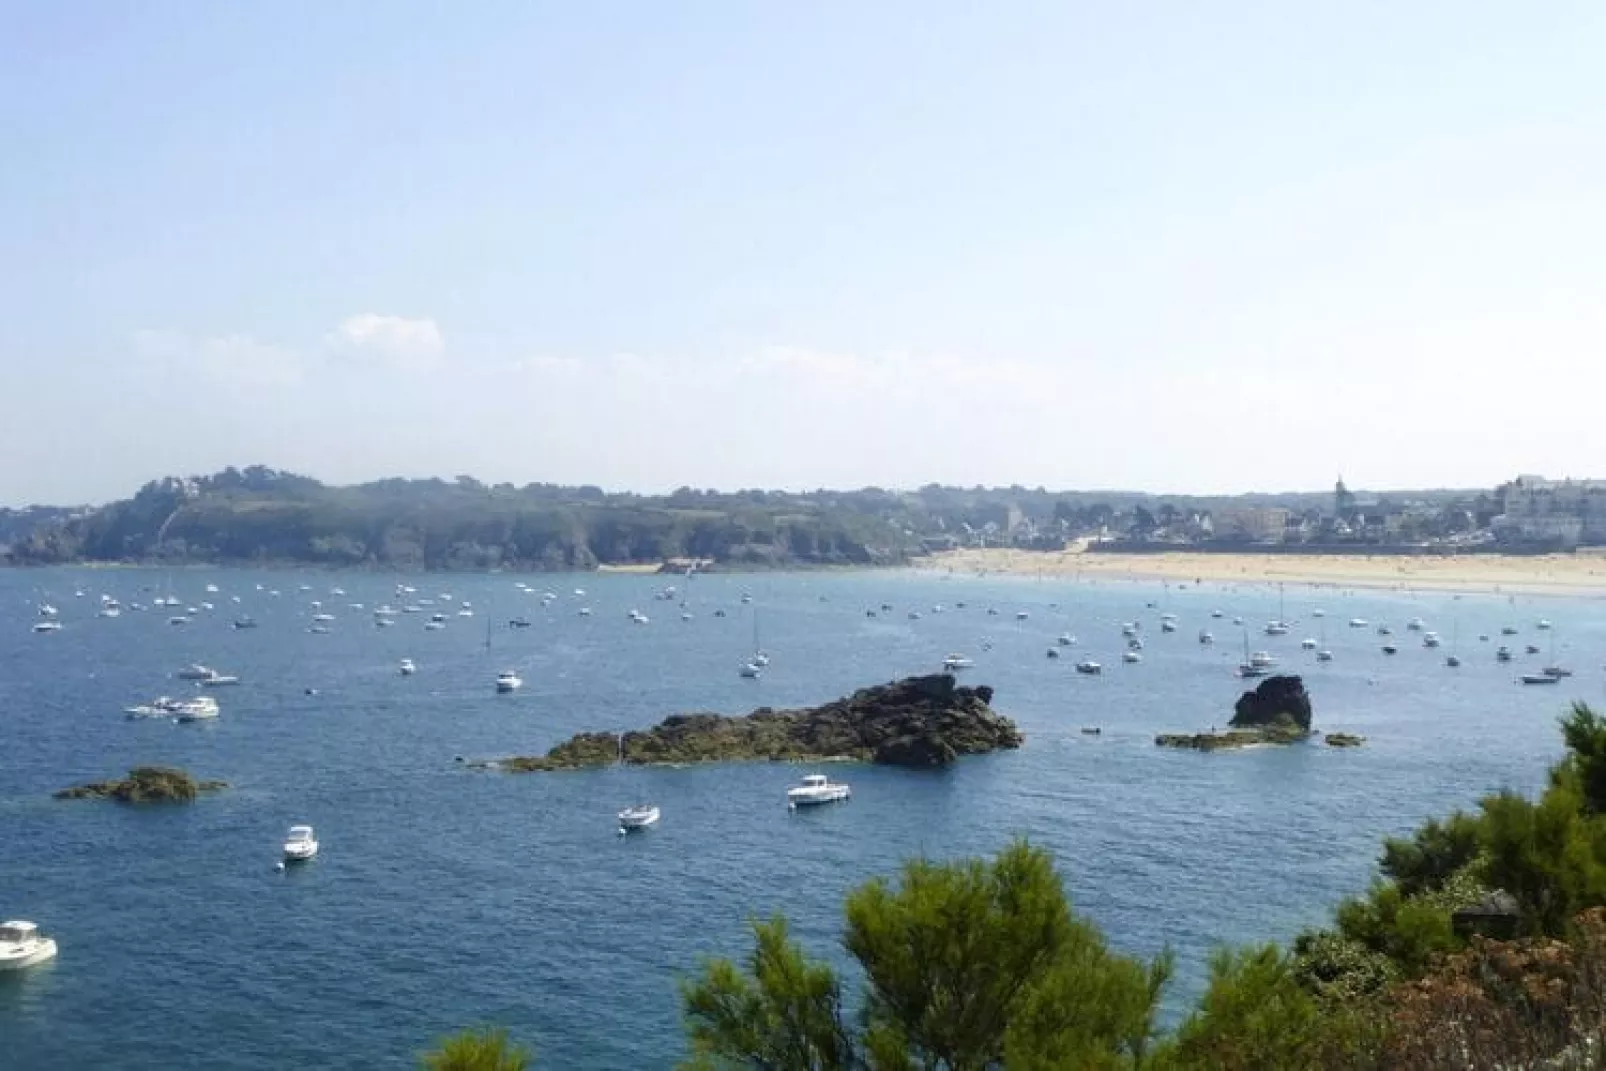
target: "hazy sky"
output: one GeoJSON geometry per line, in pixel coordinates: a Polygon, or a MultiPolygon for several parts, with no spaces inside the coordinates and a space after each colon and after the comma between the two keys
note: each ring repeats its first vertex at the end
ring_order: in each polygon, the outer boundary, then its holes
{"type": "Polygon", "coordinates": [[[910,486],[930,481],[1200,491],[1326,487],[1340,471],[1355,486],[1487,485],[1521,471],[1606,476],[1606,4],[1371,3],[687,3],[0,3],[0,28],[0,504],[117,498],[151,477],[260,462],[342,482],[397,474],[599,483],[612,488],[910,486]]]}

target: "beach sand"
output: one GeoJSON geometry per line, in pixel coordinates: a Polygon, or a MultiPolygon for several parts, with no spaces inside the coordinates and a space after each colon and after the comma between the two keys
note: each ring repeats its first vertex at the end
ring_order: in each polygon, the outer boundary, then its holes
{"type": "Polygon", "coordinates": [[[1606,595],[1606,552],[1583,551],[1573,554],[1530,556],[1481,554],[1460,556],[1243,554],[1182,552],[1154,554],[1095,553],[1077,547],[1060,553],[1008,549],[964,549],[932,555],[924,568],[943,572],[1075,578],[1150,579],[1228,583],[1282,583],[1337,587],[1569,595],[1606,595]]]}

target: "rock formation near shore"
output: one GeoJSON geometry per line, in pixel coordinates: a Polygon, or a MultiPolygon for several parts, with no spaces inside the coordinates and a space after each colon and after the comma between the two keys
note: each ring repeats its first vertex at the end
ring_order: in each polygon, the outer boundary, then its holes
{"type": "Polygon", "coordinates": [[[1192,734],[1161,734],[1155,738],[1158,746],[1209,751],[1267,744],[1286,744],[1299,742],[1309,738],[1312,715],[1311,702],[1299,676],[1276,675],[1265,678],[1256,689],[1244,692],[1235,704],[1235,711],[1227,731],[1192,734]]]}
{"type": "Polygon", "coordinates": [[[222,781],[198,781],[183,770],[149,766],[133,768],[126,779],[94,782],[54,792],[55,799],[111,799],[127,803],[162,802],[191,802],[202,793],[213,792],[228,786],[222,781]]]}
{"type": "Polygon", "coordinates": [[[992,711],[990,687],[959,687],[952,675],[940,674],[913,678],[860,690],[849,697],[812,708],[784,711],[761,708],[742,718],[706,713],[672,715],[651,730],[623,733],[582,733],[551,749],[544,757],[515,757],[499,763],[502,768],[519,772],[576,769],[622,762],[633,764],[679,764],[748,760],[796,761],[846,759],[912,767],[941,767],[961,756],[1020,746],[1023,738],[1013,721],[992,711]]]}
{"type": "Polygon", "coordinates": [[[1245,729],[1277,726],[1297,728],[1301,732],[1309,732],[1312,721],[1312,706],[1300,676],[1276,675],[1264,678],[1254,690],[1244,692],[1235,705],[1235,713],[1229,724],[1234,728],[1245,729]]]}

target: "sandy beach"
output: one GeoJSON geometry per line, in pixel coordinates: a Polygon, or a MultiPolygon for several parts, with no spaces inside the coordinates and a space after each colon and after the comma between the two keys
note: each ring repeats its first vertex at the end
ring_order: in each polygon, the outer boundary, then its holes
{"type": "Polygon", "coordinates": [[[994,574],[1071,578],[1147,579],[1228,583],[1284,583],[1327,587],[1566,595],[1606,595],[1606,552],[1584,551],[1574,554],[1534,556],[1471,555],[1456,556],[1240,554],[1183,552],[1156,554],[1091,553],[1076,547],[1058,554],[1009,549],[964,549],[932,555],[926,567],[937,571],[978,575],[994,574]]]}

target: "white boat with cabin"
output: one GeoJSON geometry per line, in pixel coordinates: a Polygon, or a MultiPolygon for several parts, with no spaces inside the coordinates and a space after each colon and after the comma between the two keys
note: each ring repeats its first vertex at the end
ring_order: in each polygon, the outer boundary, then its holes
{"type": "Polygon", "coordinates": [[[496,691],[500,693],[510,693],[522,687],[523,681],[514,671],[505,671],[497,675],[495,683],[496,691]]]}
{"type": "Polygon", "coordinates": [[[293,825],[289,830],[283,846],[283,854],[285,862],[302,862],[312,859],[318,854],[319,844],[312,825],[293,825]]]}
{"type": "Polygon", "coordinates": [[[412,675],[416,673],[416,666],[413,660],[409,658],[402,658],[398,666],[399,675],[406,676],[412,675]]]}
{"type": "Polygon", "coordinates": [[[804,776],[800,784],[788,790],[787,795],[788,804],[792,809],[848,800],[851,795],[851,787],[844,783],[833,783],[823,774],[811,774],[804,776]]]}
{"type": "Polygon", "coordinates": [[[617,817],[621,833],[648,828],[658,822],[660,818],[660,808],[654,805],[638,804],[618,812],[617,817]]]}
{"type": "Polygon", "coordinates": [[[961,654],[951,652],[943,661],[944,670],[952,671],[973,668],[975,664],[973,660],[961,654]]]}

